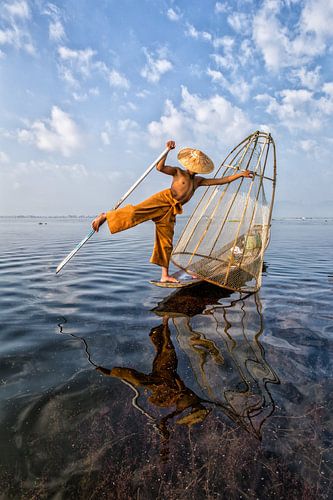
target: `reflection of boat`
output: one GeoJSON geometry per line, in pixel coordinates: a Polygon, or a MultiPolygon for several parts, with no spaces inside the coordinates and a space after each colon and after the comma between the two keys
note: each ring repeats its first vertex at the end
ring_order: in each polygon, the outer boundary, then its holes
{"type": "Polygon", "coordinates": [[[253,179],[241,178],[231,183],[207,188],[189,220],[173,251],[172,260],[178,267],[207,281],[232,290],[243,291],[257,291],[261,285],[261,274],[265,248],[268,246],[276,178],[276,158],[274,142],[270,134],[257,131],[233,149],[216,172],[216,176],[228,176],[242,170],[250,170],[254,172],[253,179]]]}
{"type": "Polygon", "coordinates": [[[218,304],[220,299],[230,297],[232,291],[218,287],[207,282],[202,282],[194,287],[179,290],[171,294],[159,303],[153,310],[154,313],[160,316],[164,316],[166,315],[170,317],[179,316],[187,316],[191,317],[202,313],[207,305],[218,304]]]}

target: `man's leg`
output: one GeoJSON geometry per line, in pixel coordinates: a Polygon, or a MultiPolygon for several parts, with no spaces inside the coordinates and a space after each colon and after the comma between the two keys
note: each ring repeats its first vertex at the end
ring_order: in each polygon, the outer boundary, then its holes
{"type": "Polygon", "coordinates": [[[161,273],[161,277],[160,281],[163,282],[173,282],[178,283],[179,281],[175,278],[169,275],[169,268],[167,267],[162,266],[161,273]]]}
{"type": "MultiPolygon", "coordinates": [[[[161,281],[177,282],[177,280],[169,275],[168,271],[170,258],[172,250],[172,242],[174,230],[175,217],[174,213],[175,207],[174,203],[175,201],[172,197],[169,189],[157,193],[136,206],[130,205],[103,213],[94,219],[92,226],[97,231],[102,224],[107,220],[110,231],[113,234],[130,228],[148,220],[155,221],[156,233],[155,244],[151,262],[162,267],[161,281]]],[[[181,213],[181,206],[179,206],[176,213],[181,213]]]]}
{"type": "Polygon", "coordinates": [[[175,217],[170,211],[169,214],[160,221],[155,221],[155,242],[152,256],[150,262],[155,264],[161,266],[161,282],[178,282],[178,280],[169,275],[169,264],[173,246],[173,240],[175,217]]]}
{"type": "Polygon", "coordinates": [[[168,193],[171,190],[165,190],[151,196],[151,197],[136,205],[127,205],[101,214],[93,220],[92,227],[97,231],[100,226],[106,221],[112,234],[128,229],[149,220],[154,220],[157,218],[163,218],[170,208],[168,193]]]}

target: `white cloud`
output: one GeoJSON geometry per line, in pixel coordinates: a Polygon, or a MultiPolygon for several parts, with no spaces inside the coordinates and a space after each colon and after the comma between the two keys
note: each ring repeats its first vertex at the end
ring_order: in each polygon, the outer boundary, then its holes
{"type": "Polygon", "coordinates": [[[80,94],[74,91],[72,94],[72,98],[73,97],[75,101],[79,102],[83,102],[87,100],[88,98],[88,94],[86,93],[80,94]]]}
{"type": "Polygon", "coordinates": [[[239,78],[238,80],[234,82],[230,82],[228,85],[228,91],[233,95],[238,98],[240,102],[244,102],[248,100],[250,93],[251,86],[242,78],[239,78]]]}
{"type": "Polygon", "coordinates": [[[51,213],[57,207],[56,211],[62,211],[63,202],[65,204],[68,199],[67,206],[68,213],[72,213],[73,202],[78,192],[82,192],[82,182],[89,185],[86,186],[89,190],[90,181],[86,167],[80,163],[68,164],[64,164],[52,162],[31,160],[26,162],[21,162],[10,166],[5,169],[0,170],[0,182],[2,186],[6,185],[6,190],[2,190],[1,197],[3,211],[13,214],[46,213],[51,209],[51,213]],[[60,209],[57,200],[60,191],[64,195],[60,209]]]}
{"type": "Polygon", "coordinates": [[[240,48],[238,55],[238,59],[239,63],[243,66],[252,62],[254,55],[254,49],[252,44],[250,40],[248,39],[243,39],[240,48]]]}
{"type": "Polygon", "coordinates": [[[266,1],[262,9],[255,17],[253,23],[253,37],[257,46],[262,52],[267,67],[277,71],[281,65],[287,64],[287,55],[289,60],[290,58],[288,52],[288,43],[289,41],[285,30],[280,24],[276,16],[277,11],[276,7],[272,8],[271,4],[266,1]]]}
{"type": "Polygon", "coordinates": [[[300,140],[300,145],[302,150],[308,153],[309,152],[311,152],[315,147],[317,143],[316,142],[316,141],[310,139],[306,139],[304,140],[300,140]]]}
{"type": "Polygon", "coordinates": [[[118,127],[121,133],[122,132],[131,132],[135,131],[135,132],[140,130],[140,128],[137,122],[133,120],[129,119],[125,119],[123,120],[119,120],[118,123],[118,127]]]}
{"type": "Polygon", "coordinates": [[[104,131],[102,132],[101,133],[101,139],[103,144],[107,146],[110,145],[111,141],[110,143],[110,138],[108,132],[104,131]]]}
{"type": "Polygon", "coordinates": [[[171,21],[176,22],[180,20],[182,16],[181,12],[180,12],[179,8],[175,7],[175,9],[171,8],[169,8],[167,12],[167,16],[171,21]]]}
{"type": "Polygon", "coordinates": [[[82,102],[86,101],[89,97],[90,96],[97,96],[99,95],[99,91],[98,88],[90,88],[87,92],[79,93],[80,92],[73,91],[72,96],[74,100],[78,102],[82,102]]]}
{"type": "Polygon", "coordinates": [[[272,97],[266,94],[257,96],[256,101],[266,104],[266,111],[279,121],[280,123],[291,131],[301,130],[309,132],[317,132],[322,130],[326,127],[328,117],[333,113],[333,95],[328,94],[325,96],[317,97],[314,93],[306,89],[295,90],[293,89],[286,89],[278,93],[276,97],[272,97]]]}
{"type": "Polygon", "coordinates": [[[233,60],[229,60],[229,58],[221,55],[219,54],[211,54],[210,56],[217,66],[217,67],[222,68],[229,69],[233,70],[236,66],[235,65],[235,61],[233,60]]]}
{"type": "Polygon", "coordinates": [[[119,141],[124,139],[125,144],[129,144],[134,143],[139,139],[145,138],[145,133],[142,132],[142,127],[135,120],[128,118],[123,119],[115,122],[107,121],[105,122],[104,127],[100,135],[101,140],[104,146],[111,146],[117,148],[119,141]]]}
{"type": "Polygon", "coordinates": [[[71,69],[63,65],[59,65],[58,68],[60,78],[70,86],[70,87],[77,88],[79,87],[79,83],[77,79],[75,78],[71,69]]]}
{"type": "Polygon", "coordinates": [[[272,98],[269,94],[265,93],[266,94],[258,94],[254,97],[254,101],[255,100],[260,103],[265,103],[263,104],[270,102],[272,98]]]}
{"type": "Polygon", "coordinates": [[[207,75],[211,78],[213,82],[219,84],[242,102],[244,102],[248,99],[250,90],[250,85],[242,78],[238,78],[236,82],[231,82],[219,71],[208,68],[207,71],[207,75]]]}
{"type": "Polygon", "coordinates": [[[3,6],[4,11],[6,11],[10,17],[17,17],[23,19],[27,19],[30,17],[30,13],[28,5],[26,1],[24,0],[20,0],[10,3],[5,3],[3,6]]]}
{"type": "Polygon", "coordinates": [[[199,31],[192,25],[188,23],[187,22],[186,28],[185,35],[190,37],[191,38],[212,42],[213,41],[213,37],[212,36],[209,32],[203,31],[199,31]]]}
{"type": "Polygon", "coordinates": [[[63,164],[53,163],[42,161],[37,162],[35,161],[31,161],[26,165],[30,168],[34,168],[38,169],[42,171],[49,171],[55,174],[68,175],[71,177],[77,177],[79,178],[83,176],[87,178],[88,174],[86,167],[83,165],[78,163],[72,164],[63,164]]]}
{"type": "Polygon", "coordinates": [[[142,90],[136,93],[136,96],[142,99],[143,99],[147,98],[150,94],[150,91],[149,91],[145,89],[142,90]]]}
{"type": "MultiPolygon", "coordinates": [[[[327,150],[326,138],[322,137],[320,141],[311,139],[302,139],[297,142],[294,147],[294,151],[300,148],[306,155],[310,159],[311,163],[315,160],[318,165],[322,166],[326,166],[329,159],[331,156],[330,146],[327,150]]],[[[325,171],[327,168],[324,167],[325,171]]]]}
{"type": "Polygon", "coordinates": [[[118,130],[118,132],[126,138],[126,144],[131,144],[138,143],[136,142],[146,134],[142,134],[141,128],[139,124],[134,120],[130,119],[122,119],[124,120],[119,120],[117,124],[118,130]]]}
{"type": "Polygon", "coordinates": [[[49,23],[49,36],[50,40],[57,42],[64,40],[66,37],[64,28],[62,24],[59,20],[55,20],[55,21],[49,23]]]}
{"type": "Polygon", "coordinates": [[[315,33],[315,38],[324,41],[333,37],[332,29],[333,23],[333,0],[307,0],[302,11],[300,22],[302,31],[308,33],[315,33]]]}
{"type": "Polygon", "coordinates": [[[218,83],[219,84],[239,100],[244,103],[249,98],[250,90],[253,84],[246,81],[244,75],[248,74],[247,72],[241,71],[243,66],[249,63],[252,58],[252,48],[250,43],[247,38],[242,41],[240,49],[235,48],[235,39],[229,36],[225,36],[219,39],[219,45],[224,48],[222,53],[218,53],[210,54],[210,58],[214,61],[216,68],[208,68],[207,73],[214,83],[218,83]]]}
{"type": "Polygon", "coordinates": [[[303,87],[313,90],[317,88],[320,82],[320,73],[321,67],[317,66],[314,70],[307,70],[305,66],[298,68],[291,71],[291,75],[292,79],[297,79],[303,87]]]}
{"type": "Polygon", "coordinates": [[[250,131],[252,127],[251,123],[241,109],[233,105],[223,97],[217,94],[205,99],[195,94],[191,94],[186,87],[182,87],[181,95],[182,99],[180,105],[176,108],[170,100],[166,100],[164,114],[160,117],[159,121],[154,121],[149,124],[148,128],[150,144],[154,147],[159,145],[164,142],[167,138],[172,137],[176,138],[177,142],[183,145],[196,145],[199,147],[214,150],[218,152],[225,151],[225,145],[233,144],[240,139],[250,131]]]}
{"type": "Polygon", "coordinates": [[[0,152],[0,164],[5,164],[9,162],[9,158],[7,154],[5,152],[1,151],[0,152]]]}
{"type": "Polygon", "coordinates": [[[213,47],[217,49],[221,47],[226,51],[231,51],[233,46],[234,46],[234,40],[232,37],[228,36],[223,36],[225,37],[216,37],[218,38],[211,37],[211,39],[213,47]]]}
{"type": "Polygon", "coordinates": [[[51,18],[49,25],[49,37],[51,41],[58,42],[65,40],[66,38],[65,30],[61,18],[62,17],[61,10],[57,6],[49,2],[43,12],[43,13],[51,18]]]}
{"type": "Polygon", "coordinates": [[[51,119],[39,120],[34,121],[28,129],[22,129],[18,131],[18,139],[22,142],[28,142],[33,144],[40,150],[52,152],[59,152],[65,156],[70,156],[74,151],[83,146],[83,140],[76,124],[68,114],[56,106],[53,106],[51,112],[51,119]]]}
{"type": "Polygon", "coordinates": [[[95,67],[100,70],[102,74],[108,82],[111,88],[112,87],[116,87],[121,89],[128,90],[130,87],[130,83],[126,76],[114,69],[110,69],[108,66],[103,63],[99,64],[98,62],[95,67]]]}
{"type": "Polygon", "coordinates": [[[217,37],[206,31],[199,31],[192,25],[188,23],[186,25],[185,35],[191,38],[201,41],[207,42],[211,44],[215,49],[223,48],[224,52],[228,54],[231,54],[235,41],[233,37],[229,36],[217,37]]]}
{"type": "Polygon", "coordinates": [[[29,54],[34,55],[37,53],[31,37],[28,23],[31,15],[28,4],[25,0],[19,0],[21,1],[7,2],[2,4],[0,12],[0,20],[1,24],[0,31],[0,45],[9,45],[14,47],[19,50],[23,50],[29,54]]]}
{"type": "Polygon", "coordinates": [[[127,99],[125,103],[120,105],[119,107],[119,111],[121,111],[121,113],[126,113],[129,111],[137,111],[138,108],[137,107],[132,101],[127,101],[127,99]]]}
{"type": "Polygon", "coordinates": [[[218,83],[224,86],[228,85],[227,84],[227,82],[225,78],[221,72],[216,70],[211,70],[213,69],[209,68],[207,70],[207,75],[211,77],[211,78],[214,83],[218,83]]]}
{"type": "Polygon", "coordinates": [[[92,67],[92,59],[96,53],[95,51],[89,48],[82,50],[73,50],[64,46],[58,47],[58,52],[60,59],[68,64],[72,69],[74,71],[86,77],[90,76],[92,67]]]}
{"type": "Polygon", "coordinates": [[[147,63],[141,71],[141,76],[147,80],[152,83],[158,83],[162,75],[169,71],[173,68],[172,62],[162,56],[158,54],[155,58],[152,53],[149,53],[147,49],[143,49],[146,57],[147,63]]]}
{"type": "Polygon", "coordinates": [[[6,173],[9,174],[9,178],[15,182],[25,176],[27,179],[31,176],[39,176],[48,173],[54,176],[65,176],[68,178],[74,178],[87,177],[88,173],[86,167],[80,163],[64,164],[40,160],[42,161],[30,160],[26,162],[20,162],[11,166],[6,173]]]}
{"type": "Polygon", "coordinates": [[[46,4],[42,13],[49,16],[54,18],[54,19],[62,17],[61,16],[61,10],[54,4],[50,2],[46,4]]]}
{"type": "Polygon", "coordinates": [[[330,96],[333,100],[333,82],[326,82],[323,86],[323,92],[330,96]]]}
{"type": "Polygon", "coordinates": [[[89,89],[89,94],[95,96],[99,96],[100,94],[99,88],[98,87],[94,87],[89,89]]]}
{"type": "Polygon", "coordinates": [[[221,13],[225,13],[228,9],[226,4],[221,2],[216,2],[215,7],[215,13],[219,14],[221,13]]]}
{"type": "Polygon", "coordinates": [[[227,17],[227,21],[234,31],[244,36],[248,35],[251,31],[252,25],[252,20],[249,15],[239,12],[234,12],[227,17]]]}
{"type": "Polygon", "coordinates": [[[98,72],[108,82],[111,87],[117,87],[127,90],[130,85],[128,79],[118,71],[112,68],[109,68],[103,61],[95,60],[96,52],[90,48],[79,50],[74,50],[64,46],[58,47],[58,53],[60,61],[59,66],[59,73],[61,78],[74,88],[78,88],[80,84],[79,78],[88,79],[93,77],[98,72]]]}
{"type": "Polygon", "coordinates": [[[104,125],[104,130],[101,131],[100,137],[103,144],[103,145],[107,146],[111,145],[111,138],[116,136],[116,131],[114,126],[110,121],[106,121],[104,125]]]}
{"type": "Polygon", "coordinates": [[[129,87],[129,82],[126,77],[117,71],[113,69],[110,69],[108,73],[108,80],[111,87],[118,87],[126,89],[130,88],[129,87]]]}
{"type": "Polygon", "coordinates": [[[333,38],[333,33],[331,27],[333,23],[333,0],[306,0],[302,6],[302,10],[297,22],[289,28],[280,21],[279,17],[283,3],[272,0],[265,0],[262,8],[254,18],[253,23],[253,37],[258,49],[262,52],[267,68],[276,71],[284,67],[295,66],[309,62],[315,57],[324,53],[328,43],[333,38]]]}

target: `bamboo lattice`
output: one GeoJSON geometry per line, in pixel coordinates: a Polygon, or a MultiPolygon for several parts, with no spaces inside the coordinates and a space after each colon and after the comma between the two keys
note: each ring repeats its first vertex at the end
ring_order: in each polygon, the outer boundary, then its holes
{"type": "Polygon", "coordinates": [[[172,260],[178,267],[207,281],[232,290],[249,292],[258,290],[261,285],[264,252],[269,242],[270,228],[276,181],[276,155],[274,142],[270,134],[257,131],[243,141],[230,152],[216,172],[215,177],[225,177],[243,170],[251,170],[255,174],[253,178],[241,178],[229,184],[208,187],[191,216],[173,251],[172,260]]]}

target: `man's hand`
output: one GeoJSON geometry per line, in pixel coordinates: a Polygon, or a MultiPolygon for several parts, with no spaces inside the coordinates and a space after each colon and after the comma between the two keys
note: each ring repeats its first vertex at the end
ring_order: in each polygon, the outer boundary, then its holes
{"type": "Polygon", "coordinates": [[[239,174],[243,177],[252,178],[254,178],[254,173],[252,171],[246,170],[242,172],[239,174]]]}
{"type": "Polygon", "coordinates": [[[176,141],[169,140],[168,142],[167,140],[166,147],[170,150],[174,149],[176,145],[175,142],[176,141]]]}
{"type": "Polygon", "coordinates": [[[92,227],[97,233],[98,231],[100,226],[105,222],[106,218],[106,214],[104,213],[102,213],[92,221],[92,227]]]}

